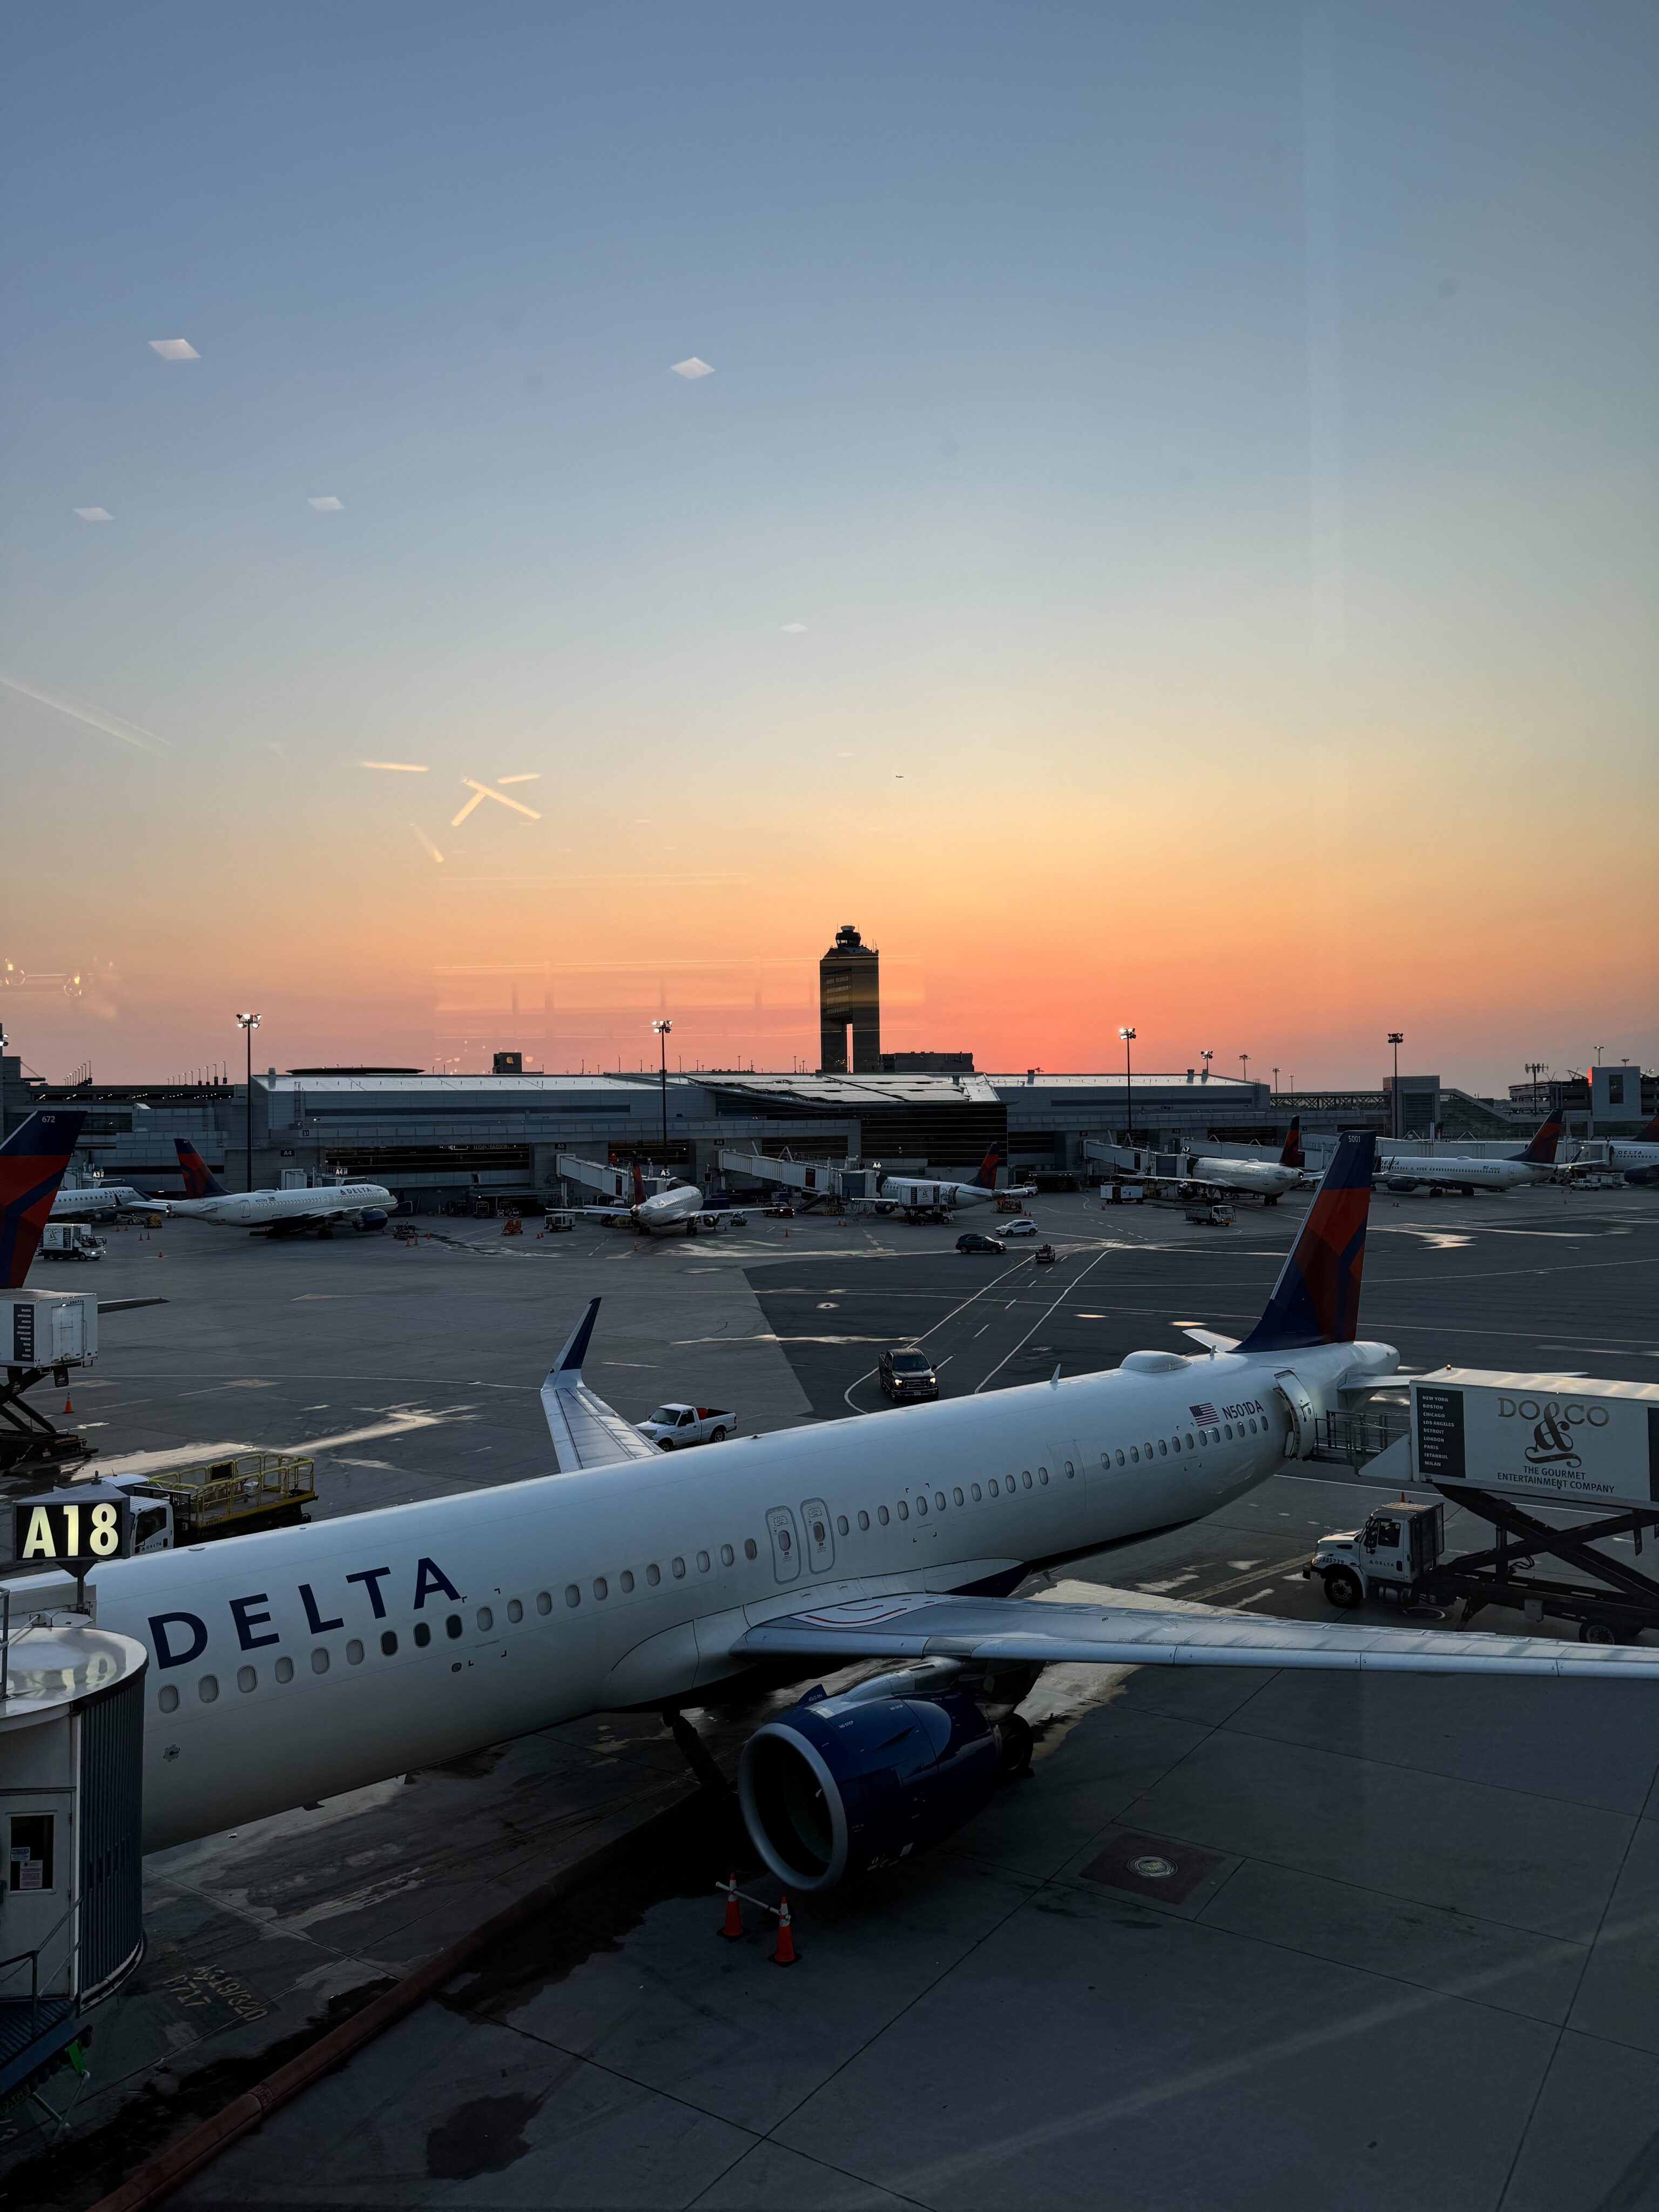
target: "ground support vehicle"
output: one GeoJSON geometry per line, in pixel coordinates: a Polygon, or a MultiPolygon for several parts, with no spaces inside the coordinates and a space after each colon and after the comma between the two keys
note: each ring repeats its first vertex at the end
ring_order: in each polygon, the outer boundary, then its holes
{"type": "Polygon", "coordinates": [[[308,1518],[306,1510],[316,1498],[314,1461],[310,1456],[255,1450],[228,1458],[133,1479],[114,1478],[132,1500],[135,1552],[178,1548],[240,1534],[297,1525],[308,1518]]]}
{"type": "Polygon", "coordinates": [[[46,1260],[100,1261],[105,1255],[106,1241],[82,1222],[54,1223],[48,1221],[42,1231],[39,1256],[46,1260]]]}
{"type": "Polygon", "coordinates": [[[1033,1255],[1034,1261],[1040,1265],[1048,1265],[1056,1263],[1057,1255],[1051,1243],[1045,1243],[1037,1248],[1033,1255]]]}
{"type": "Polygon", "coordinates": [[[1196,1225],[1230,1226],[1234,1224],[1236,1218],[1234,1207],[1223,1200],[1190,1205],[1186,1209],[1186,1220],[1196,1225]]]}
{"type": "Polygon", "coordinates": [[[930,1356],[913,1347],[891,1349],[883,1353],[878,1363],[878,1383],[884,1395],[891,1402],[923,1401],[939,1398],[938,1379],[930,1356]]]}
{"type": "Polygon", "coordinates": [[[733,1411],[671,1401],[657,1408],[648,1420],[639,1425],[640,1433],[665,1450],[683,1449],[694,1444],[722,1442],[736,1425],[733,1411]]]}

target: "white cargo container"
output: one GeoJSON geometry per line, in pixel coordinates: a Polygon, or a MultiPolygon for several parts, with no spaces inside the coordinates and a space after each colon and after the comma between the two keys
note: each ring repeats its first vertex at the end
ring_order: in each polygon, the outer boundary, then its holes
{"type": "Polygon", "coordinates": [[[96,1358],[98,1346],[98,1299],[96,1292],[16,1290],[0,1294],[0,1362],[15,1368],[47,1368],[88,1364],[96,1358]]]}
{"type": "Polygon", "coordinates": [[[1411,1380],[1411,1449],[1413,1478],[1455,1499],[1459,1486],[1506,1492],[1567,1506],[1638,1510],[1659,1504],[1659,1384],[1449,1368],[1411,1380]]]}

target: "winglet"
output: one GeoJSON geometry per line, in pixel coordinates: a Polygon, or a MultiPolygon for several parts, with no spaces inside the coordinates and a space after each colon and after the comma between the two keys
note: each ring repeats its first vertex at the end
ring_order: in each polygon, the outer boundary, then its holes
{"type": "Polygon", "coordinates": [[[586,1354],[594,1328],[602,1299],[596,1296],[590,1302],[582,1320],[568,1339],[555,1362],[549,1378],[556,1387],[567,1388],[580,1383],[586,1354]]]}
{"type": "Polygon", "coordinates": [[[1548,1165],[1554,1162],[1559,1140],[1564,1130],[1564,1110],[1558,1104],[1540,1126],[1519,1158],[1528,1164],[1548,1165]]]}
{"type": "Polygon", "coordinates": [[[1275,1352],[1329,1343],[1352,1342],[1357,1334],[1362,1267],[1376,1151],[1373,1133],[1343,1134],[1259,1322],[1237,1348],[1242,1353],[1275,1352]]]}
{"type": "Polygon", "coordinates": [[[179,1170],[185,1185],[186,1194],[191,1200],[226,1194],[223,1186],[211,1172],[195,1146],[188,1139],[176,1138],[174,1141],[179,1170]]]}
{"type": "Polygon", "coordinates": [[[1291,1119],[1280,1154],[1280,1165],[1300,1170],[1306,1165],[1305,1156],[1301,1146],[1298,1114],[1291,1119]]]}
{"type": "Polygon", "coordinates": [[[85,1118],[82,1110],[41,1109],[31,1115],[0,1147],[0,1280],[8,1290],[22,1286],[85,1118]]]}

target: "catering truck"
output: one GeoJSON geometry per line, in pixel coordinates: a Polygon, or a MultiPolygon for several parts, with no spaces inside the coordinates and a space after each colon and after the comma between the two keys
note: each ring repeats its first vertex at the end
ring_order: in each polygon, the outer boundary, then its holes
{"type": "Polygon", "coordinates": [[[1411,1380],[1410,1431],[1364,1470],[1369,1478],[1435,1490],[1440,1502],[1406,1499],[1373,1509],[1362,1527],[1322,1537],[1304,1572],[1321,1579],[1331,1604],[1346,1610],[1373,1599],[1407,1610],[1461,1603],[1465,1622],[1490,1605],[1577,1622],[1582,1642],[1634,1641],[1645,1628],[1659,1628],[1659,1582],[1636,1565],[1646,1538],[1659,1531],[1659,1384],[1446,1368],[1411,1380]],[[1489,1549],[1445,1558],[1444,1502],[1455,1504],[1491,1525],[1496,1540],[1489,1549]],[[1539,1556],[1561,1562],[1570,1577],[1545,1577],[1536,1572],[1539,1556]]]}

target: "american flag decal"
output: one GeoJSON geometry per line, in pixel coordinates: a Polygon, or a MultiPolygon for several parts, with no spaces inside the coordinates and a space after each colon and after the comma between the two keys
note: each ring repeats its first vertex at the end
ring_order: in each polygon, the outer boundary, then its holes
{"type": "Polygon", "coordinates": [[[1214,1406],[1207,1402],[1192,1405],[1189,1408],[1191,1418],[1196,1422],[1206,1425],[1218,1421],[1219,1417],[1214,1406]]]}

